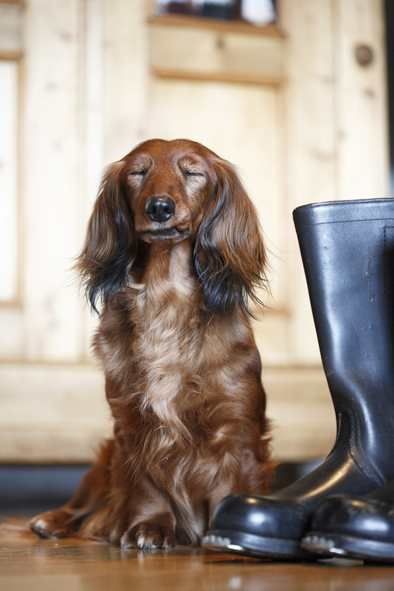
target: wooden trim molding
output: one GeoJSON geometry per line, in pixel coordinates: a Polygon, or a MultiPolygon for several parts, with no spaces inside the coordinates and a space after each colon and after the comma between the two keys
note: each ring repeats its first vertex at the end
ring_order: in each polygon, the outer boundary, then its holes
{"type": "Polygon", "coordinates": [[[23,92],[24,64],[22,51],[16,50],[14,51],[0,51],[0,62],[14,62],[16,69],[16,91],[17,95],[16,116],[16,221],[15,225],[16,239],[16,250],[15,257],[16,273],[14,293],[7,299],[0,299],[0,309],[22,309],[22,282],[23,268],[22,264],[23,242],[22,222],[21,183],[20,164],[21,160],[22,140],[21,136],[22,130],[23,92]]]}
{"type": "Polygon", "coordinates": [[[25,7],[25,1],[23,0],[0,0],[0,6],[1,4],[10,5],[15,5],[19,6],[23,8],[25,7]]]}
{"type": "Polygon", "coordinates": [[[0,61],[20,61],[23,57],[23,51],[19,50],[8,50],[10,51],[4,50],[0,50],[0,61]]]}
{"type": "Polygon", "coordinates": [[[179,27],[183,27],[213,31],[221,33],[235,33],[245,35],[254,35],[281,38],[285,38],[286,34],[278,25],[272,24],[261,26],[252,25],[242,21],[229,21],[191,16],[173,15],[154,15],[147,18],[148,24],[152,26],[179,27]]]}
{"type": "Polygon", "coordinates": [[[154,77],[161,79],[195,82],[217,82],[229,84],[235,84],[259,86],[268,86],[278,88],[284,81],[280,78],[259,76],[255,76],[246,74],[228,74],[219,72],[215,73],[201,72],[196,72],[180,69],[162,68],[152,66],[151,71],[154,77]]]}

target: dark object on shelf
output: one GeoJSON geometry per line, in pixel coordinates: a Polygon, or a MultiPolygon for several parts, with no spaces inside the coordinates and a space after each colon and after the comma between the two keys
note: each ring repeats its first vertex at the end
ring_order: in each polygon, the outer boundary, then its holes
{"type": "Polygon", "coordinates": [[[237,3],[233,0],[207,0],[202,3],[200,10],[200,15],[204,17],[214,18],[224,20],[232,20],[237,18],[237,3]]]}
{"type": "Polygon", "coordinates": [[[160,0],[157,2],[159,15],[165,13],[171,14],[193,15],[194,11],[193,2],[190,0],[160,0]]]}
{"type": "Polygon", "coordinates": [[[172,14],[196,16],[201,17],[205,17],[222,20],[232,20],[240,18],[240,0],[158,0],[157,5],[157,12],[160,14],[172,14]]]}

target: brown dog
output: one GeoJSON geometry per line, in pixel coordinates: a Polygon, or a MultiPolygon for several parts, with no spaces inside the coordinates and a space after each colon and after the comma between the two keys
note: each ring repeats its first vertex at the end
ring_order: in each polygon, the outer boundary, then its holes
{"type": "Polygon", "coordinates": [[[231,165],[198,143],[185,140],[150,140],[140,145],[106,171],[89,224],[86,242],[78,263],[93,308],[100,299],[103,304],[100,326],[94,339],[94,348],[103,365],[106,379],[106,394],[114,419],[114,438],[104,444],[97,460],[65,507],[36,516],[31,522],[32,530],[44,537],[83,536],[103,539],[129,547],[169,547],[177,542],[197,544],[217,503],[226,495],[239,492],[260,493],[265,490],[271,475],[264,391],[260,379],[261,365],[248,317],[248,299],[259,303],[254,288],[264,282],[265,255],[256,213],[231,165]]]}

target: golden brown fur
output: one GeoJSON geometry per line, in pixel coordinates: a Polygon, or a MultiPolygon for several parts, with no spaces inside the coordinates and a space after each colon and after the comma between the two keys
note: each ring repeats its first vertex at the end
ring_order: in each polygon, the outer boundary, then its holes
{"type": "Polygon", "coordinates": [[[93,308],[100,298],[104,306],[93,346],[106,375],[106,395],[114,420],[114,438],[104,444],[97,459],[72,499],[64,507],[35,517],[31,523],[33,530],[44,537],[76,535],[104,539],[127,547],[166,547],[178,542],[198,543],[213,510],[224,495],[240,492],[263,493],[271,477],[264,392],[260,378],[261,366],[248,317],[248,300],[257,298],[253,289],[264,280],[265,255],[255,211],[231,165],[201,145],[187,140],[153,140],[143,143],[107,170],[90,220],[85,246],[78,263],[93,308]],[[175,209],[168,221],[151,221],[146,204],[155,197],[172,200],[175,209]]]}

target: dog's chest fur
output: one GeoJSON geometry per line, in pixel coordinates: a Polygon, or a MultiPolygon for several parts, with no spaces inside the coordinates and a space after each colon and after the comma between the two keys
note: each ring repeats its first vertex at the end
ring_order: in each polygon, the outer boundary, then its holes
{"type": "Polygon", "coordinates": [[[173,249],[166,257],[155,256],[138,282],[142,284],[139,289],[129,288],[115,298],[104,314],[95,342],[96,351],[102,360],[107,378],[113,385],[107,394],[115,420],[115,425],[130,475],[148,474],[159,488],[166,490],[179,514],[178,518],[192,540],[203,531],[205,511],[200,503],[214,488],[219,477],[226,483],[240,461],[232,446],[231,420],[223,424],[235,411],[238,421],[239,409],[235,401],[249,386],[244,377],[251,374],[247,370],[255,353],[250,327],[240,315],[208,316],[203,313],[200,286],[192,271],[190,250],[184,248],[173,249]],[[190,505],[190,494],[196,501],[196,507],[190,505]]]}
{"type": "Polygon", "coordinates": [[[121,384],[126,396],[138,398],[141,412],[153,412],[163,424],[172,424],[181,407],[198,393],[201,378],[199,370],[204,330],[200,316],[196,314],[195,300],[200,297],[197,282],[191,271],[190,253],[182,244],[165,255],[157,256],[147,268],[142,279],[143,287],[137,291],[131,289],[122,296],[128,304],[112,307],[104,317],[95,342],[95,349],[101,359],[106,375],[121,384]],[[134,370],[130,376],[130,360],[134,370]],[[119,339],[119,327],[122,333],[119,339]]]}
{"type": "Polygon", "coordinates": [[[187,389],[191,381],[196,381],[198,373],[198,358],[201,347],[202,333],[199,318],[195,316],[195,307],[191,301],[195,296],[194,278],[189,277],[181,282],[170,275],[152,284],[147,283],[145,289],[136,298],[136,303],[132,316],[135,332],[132,346],[134,359],[137,365],[144,392],[141,407],[142,411],[150,408],[165,425],[173,420],[176,402],[180,403],[180,396],[184,397],[188,395],[187,389]]]}

